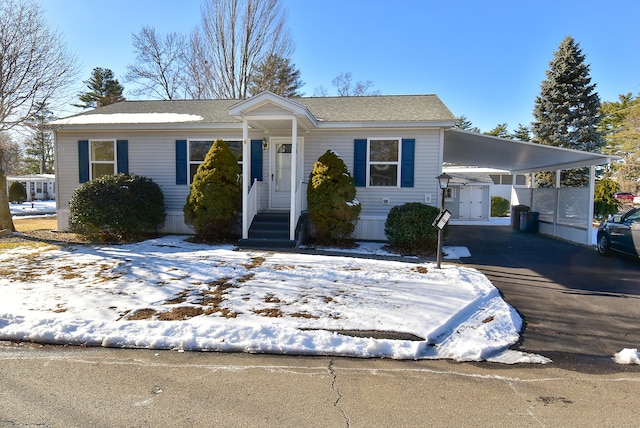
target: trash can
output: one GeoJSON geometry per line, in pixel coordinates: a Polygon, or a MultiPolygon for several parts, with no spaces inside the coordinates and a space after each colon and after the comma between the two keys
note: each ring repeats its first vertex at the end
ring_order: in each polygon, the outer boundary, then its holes
{"type": "Polygon", "coordinates": [[[538,233],[539,214],[538,212],[526,211],[521,213],[520,230],[525,232],[532,233],[538,233]]]}
{"type": "Polygon", "coordinates": [[[513,230],[521,230],[521,219],[522,213],[530,211],[530,207],[523,205],[516,205],[511,207],[511,225],[513,230]]]}

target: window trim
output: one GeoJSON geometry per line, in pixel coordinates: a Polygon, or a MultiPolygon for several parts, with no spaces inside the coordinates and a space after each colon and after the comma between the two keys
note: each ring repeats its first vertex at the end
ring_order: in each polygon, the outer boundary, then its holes
{"type": "Polygon", "coordinates": [[[402,180],[402,147],[403,139],[400,137],[368,137],[367,140],[366,167],[366,188],[371,188],[375,189],[382,188],[386,189],[393,188],[400,188],[402,180]],[[382,140],[390,141],[395,140],[398,146],[397,161],[371,161],[371,141],[380,141],[382,140]],[[379,185],[371,185],[371,165],[396,165],[396,184],[387,186],[379,185]]]}
{"type": "Polygon", "coordinates": [[[95,164],[106,165],[110,164],[113,165],[113,175],[117,174],[118,145],[116,139],[88,139],[89,175],[89,181],[99,177],[94,177],[93,166],[95,164]],[[99,161],[93,159],[93,154],[92,145],[97,142],[109,142],[113,144],[113,161],[99,161]]]}

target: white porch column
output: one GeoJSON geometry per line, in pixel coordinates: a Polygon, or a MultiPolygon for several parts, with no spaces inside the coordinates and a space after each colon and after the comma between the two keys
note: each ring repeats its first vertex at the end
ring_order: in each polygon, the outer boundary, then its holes
{"type": "Polygon", "coordinates": [[[295,240],[295,231],[297,219],[296,217],[296,205],[297,177],[297,166],[298,162],[297,155],[298,150],[297,145],[297,118],[293,115],[292,122],[292,142],[291,165],[291,185],[290,208],[290,240],[295,240]]]}
{"type": "Polygon", "coordinates": [[[594,216],[594,210],[595,174],[596,168],[595,164],[590,166],[589,185],[589,201],[588,210],[587,227],[587,231],[586,244],[591,245],[595,243],[591,241],[593,236],[592,229],[593,225],[592,224],[594,216]]]}
{"type": "Polygon", "coordinates": [[[243,154],[242,177],[242,239],[247,239],[249,229],[247,208],[248,204],[248,195],[251,177],[250,163],[251,155],[251,146],[248,140],[248,123],[246,117],[243,121],[243,154]]]}

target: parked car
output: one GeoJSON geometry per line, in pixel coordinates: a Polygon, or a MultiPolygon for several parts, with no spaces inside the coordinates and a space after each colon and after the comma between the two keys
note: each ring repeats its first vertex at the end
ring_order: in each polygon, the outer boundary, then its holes
{"type": "Polygon", "coordinates": [[[635,195],[631,193],[627,192],[618,192],[614,193],[614,198],[621,201],[626,202],[630,202],[634,200],[635,195]]]}
{"type": "Polygon", "coordinates": [[[635,208],[625,213],[615,215],[600,225],[597,235],[597,250],[602,255],[607,255],[614,251],[623,253],[638,257],[640,254],[640,208],[635,208]]]}

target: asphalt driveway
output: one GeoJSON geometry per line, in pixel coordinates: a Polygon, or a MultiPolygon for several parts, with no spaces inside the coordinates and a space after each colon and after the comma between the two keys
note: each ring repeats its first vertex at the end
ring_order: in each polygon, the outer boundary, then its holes
{"type": "Polygon", "coordinates": [[[607,358],[624,348],[640,348],[640,262],[634,259],[616,256],[602,257],[591,247],[576,245],[541,235],[515,231],[508,226],[452,226],[446,245],[466,246],[472,255],[461,261],[482,271],[504,295],[505,299],[519,311],[525,320],[525,328],[520,342],[515,348],[523,351],[552,354],[557,352],[607,358]]]}

